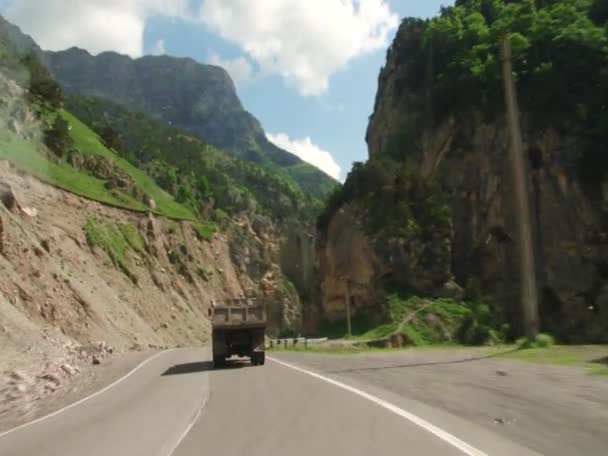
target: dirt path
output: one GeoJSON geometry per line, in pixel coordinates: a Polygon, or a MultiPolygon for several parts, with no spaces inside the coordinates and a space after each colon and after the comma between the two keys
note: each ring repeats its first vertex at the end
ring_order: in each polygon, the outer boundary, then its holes
{"type": "Polygon", "coordinates": [[[282,359],[310,367],[317,371],[368,384],[397,395],[422,402],[486,427],[515,442],[547,455],[571,455],[578,454],[604,456],[608,452],[608,377],[593,376],[578,368],[534,364],[500,357],[487,357],[487,350],[433,350],[425,349],[394,352],[347,355],[328,355],[284,352],[272,354],[282,359]]]}
{"type": "Polygon", "coordinates": [[[406,324],[413,320],[414,317],[420,312],[424,310],[432,305],[432,302],[429,302],[405,316],[400,323],[397,328],[391,335],[396,335],[401,334],[406,324]]]}

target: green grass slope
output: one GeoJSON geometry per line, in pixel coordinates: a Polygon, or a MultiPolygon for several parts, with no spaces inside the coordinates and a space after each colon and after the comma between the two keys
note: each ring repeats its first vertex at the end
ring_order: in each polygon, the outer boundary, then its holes
{"type": "MultiPolygon", "coordinates": [[[[194,220],[194,216],[191,211],[184,206],[176,202],[173,197],[158,187],[154,180],[147,176],[146,174],[123,158],[119,157],[115,152],[109,149],[102,143],[97,135],[92,130],[70,113],[62,110],[61,115],[71,126],[70,134],[74,140],[75,146],[83,155],[96,155],[109,159],[120,169],[132,177],[140,189],[155,200],[157,213],[163,215],[173,218],[194,220]]],[[[145,209],[142,203],[135,201],[128,207],[134,209],[145,209]]]]}
{"type": "MultiPolygon", "coordinates": [[[[479,345],[501,343],[506,337],[507,327],[501,325],[497,319],[492,317],[489,306],[483,303],[465,302],[445,298],[431,299],[421,298],[414,296],[404,299],[396,295],[390,295],[380,310],[376,309],[372,312],[382,312],[381,322],[361,312],[352,318],[352,340],[362,342],[383,339],[393,335],[401,335],[406,345],[417,346],[454,344],[479,345]]],[[[343,338],[346,332],[346,322],[341,320],[331,322],[323,321],[318,335],[332,338],[343,338]]]]}
{"type": "MultiPolygon", "coordinates": [[[[102,136],[110,131],[116,148],[121,156],[135,167],[143,170],[157,182],[160,187],[186,204],[196,212],[209,213],[209,206],[231,215],[246,212],[267,216],[276,221],[291,218],[303,220],[313,220],[322,203],[309,192],[304,192],[284,170],[279,170],[238,159],[217,149],[196,137],[157,121],[140,112],[132,112],[119,105],[100,98],[71,96],[66,99],[66,108],[102,136]]],[[[308,168],[297,165],[291,170],[304,176],[309,172],[308,168]]],[[[315,179],[313,175],[309,185],[314,186],[315,179]]]]}
{"type": "MultiPolygon", "coordinates": [[[[106,188],[106,181],[73,167],[62,159],[50,159],[51,155],[45,152],[44,146],[37,142],[22,139],[9,131],[0,131],[0,159],[9,161],[17,168],[27,172],[43,181],[78,195],[110,205],[131,210],[143,212],[147,210],[146,205],[127,194],[117,195],[106,188]]],[[[71,125],[70,134],[78,151],[85,155],[96,155],[110,160],[120,169],[132,177],[140,189],[155,200],[157,206],[154,213],[176,219],[195,220],[194,216],[190,210],[177,202],[168,194],[159,188],[151,178],[104,146],[94,132],[67,111],[58,112],[71,125]]]]}

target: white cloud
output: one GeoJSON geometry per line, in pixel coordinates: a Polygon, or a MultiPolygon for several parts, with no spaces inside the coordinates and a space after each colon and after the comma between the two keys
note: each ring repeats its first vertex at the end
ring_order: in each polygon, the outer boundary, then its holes
{"type": "Polygon", "coordinates": [[[248,60],[243,57],[239,57],[233,60],[223,59],[216,54],[211,54],[209,61],[210,64],[219,66],[225,69],[230,75],[235,82],[244,82],[248,81],[252,78],[253,70],[251,65],[248,60]]]}
{"type": "Polygon", "coordinates": [[[60,50],[75,46],[83,48],[94,54],[110,50],[136,57],[143,55],[143,38],[146,18],[157,15],[188,20],[193,17],[188,0],[13,0],[9,0],[6,17],[21,27],[25,33],[29,34],[46,50],[60,50]]]}
{"type": "Polygon", "coordinates": [[[283,133],[275,134],[266,133],[268,140],[279,147],[297,156],[303,160],[315,166],[336,179],[340,179],[341,168],[336,162],[330,152],[326,151],[322,149],[311,141],[310,136],[300,140],[291,140],[288,135],[283,133]]]}
{"type": "Polygon", "coordinates": [[[166,52],[164,39],[159,39],[152,48],[150,53],[153,55],[164,55],[166,52]]]}
{"type": "MultiPolygon", "coordinates": [[[[94,54],[110,50],[136,57],[143,55],[143,38],[146,21],[150,16],[161,16],[171,20],[177,19],[206,25],[225,39],[240,47],[247,56],[256,63],[263,74],[277,74],[296,86],[302,95],[319,95],[327,90],[331,76],[357,57],[386,47],[390,32],[398,26],[398,16],[391,11],[388,0],[118,0],[5,0],[8,4],[6,16],[34,38],[44,49],[59,50],[74,46],[83,48],[94,54]],[[200,5],[200,10],[194,12],[193,5],[200,5]]],[[[251,64],[244,58],[229,62],[237,77],[250,74],[251,64]]]]}
{"type": "Polygon", "coordinates": [[[258,64],[263,72],[279,74],[291,83],[295,84],[302,95],[319,95],[328,89],[330,76],[346,66],[352,59],[385,47],[390,33],[398,24],[398,16],[391,12],[387,0],[205,0],[201,9],[201,19],[225,39],[237,45],[258,64]]]}

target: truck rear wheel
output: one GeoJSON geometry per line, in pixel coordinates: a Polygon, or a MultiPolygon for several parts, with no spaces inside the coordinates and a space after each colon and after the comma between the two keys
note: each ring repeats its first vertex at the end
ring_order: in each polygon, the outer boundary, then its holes
{"type": "Polygon", "coordinates": [[[221,355],[219,355],[213,357],[213,362],[214,368],[225,366],[226,362],[226,360],[225,356],[221,355]]]}
{"type": "Polygon", "coordinates": [[[264,365],[265,361],[265,353],[253,353],[251,356],[251,361],[252,365],[264,365]]]}

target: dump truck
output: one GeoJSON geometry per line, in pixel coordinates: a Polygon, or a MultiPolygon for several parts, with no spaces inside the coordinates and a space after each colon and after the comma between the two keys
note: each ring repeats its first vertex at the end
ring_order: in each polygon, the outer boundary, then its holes
{"type": "Polygon", "coordinates": [[[214,367],[219,367],[225,365],[227,358],[235,355],[241,357],[249,357],[252,365],[263,365],[265,361],[265,340],[266,312],[265,305],[254,298],[238,298],[226,300],[220,303],[213,302],[209,310],[209,315],[212,327],[212,346],[214,367]]]}

